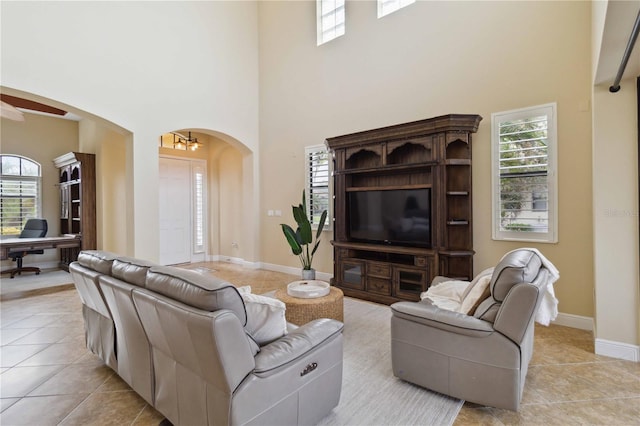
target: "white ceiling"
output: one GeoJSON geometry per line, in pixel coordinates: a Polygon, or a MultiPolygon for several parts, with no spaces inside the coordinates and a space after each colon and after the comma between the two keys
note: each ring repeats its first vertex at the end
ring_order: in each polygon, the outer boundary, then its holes
{"type": "MultiPolygon", "coordinates": [[[[634,24],[640,10],[640,0],[632,1],[609,1],[607,5],[605,24],[601,47],[599,60],[594,83],[612,85],[618,72],[625,51],[627,47],[634,24]]],[[[639,37],[631,54],[622,79],[640,77],[640,37],[639,37]]]]}

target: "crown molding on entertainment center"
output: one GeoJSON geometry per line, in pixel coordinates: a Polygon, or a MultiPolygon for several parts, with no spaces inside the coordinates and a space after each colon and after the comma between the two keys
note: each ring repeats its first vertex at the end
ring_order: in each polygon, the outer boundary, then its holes
{"type": "Polygon", "coordinates": [[[343,290],[346,295],[388,304],[403,300],[417,300],[435,276],[442,275],[458,279],[471,280],[473,272],[471,153],[471,134],[476,132],[482,117],[478,115],[451,114],[438,117],[330,138],[325,141],[333,154],[334,166],[335,222],[334,227],[334,276],[331,283],[343,290]],[[413,206],[410,215],[402,202],[386,204],[372,209],[373,203],[366,200],[378,198],[381,191],[398,192],[397,196],[385,197],[386,200],[400,200],[413,206]],[[382,213],[383,208],[386,217],[392,217],[392,222],[384,219],[382,213]]]}

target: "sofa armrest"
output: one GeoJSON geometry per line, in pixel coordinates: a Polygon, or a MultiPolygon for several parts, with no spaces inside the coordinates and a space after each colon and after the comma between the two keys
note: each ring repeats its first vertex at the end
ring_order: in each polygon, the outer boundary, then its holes
{"type": "Polygon", "coordinates": [[[284,336],[269,344],[262,347],[260,351],[255,357],[255,373],[265,373],[280,367],[311,351],[342,332],[343,328],[343,323],[330,319],[317,319],[301,326],[284,336]]]}
{"type": "Polygon", "coordinates": [[[431,303],[419,302],[399,302],[390,306],[394,317],[426,325],[432,327],[459,334],[474,337],[486,337],[494,332],[492,324],[468,315],[439,308],[431,303]]]}
{"type": "Polygon", "coordinates": [[[494,325],[494,329],[503,334],[520,346],[530,325],[534,320],[535,313],[539,306],[542,295],[540,289],[534,285],[526,283],[522,283],[512,287],[507,295],[495,320],[494,325]]]}

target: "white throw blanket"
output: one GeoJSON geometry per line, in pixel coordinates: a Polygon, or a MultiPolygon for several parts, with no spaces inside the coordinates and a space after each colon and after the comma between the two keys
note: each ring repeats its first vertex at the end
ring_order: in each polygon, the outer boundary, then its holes
{"type": "MultiPolygon", "coordinates": [[[[430,288],[421,294],[421,299],[429,299],[432,303],[440,308],[458,312],[460,312],[461,305],[467,288],[472,283],[465,281],[452,280],[443,282],[430,288]]],[[[521,250],[529,250],[537,254],[540,258],[544,267],[548,269],[549,273],[545,292],[541,303],[535,317],[535,321],[542,325],[548,326],[551,321],[555,320],[558,314],[558,300],[555,296],[553,284],[560,278],[558,269],[537,249],[533,248],[521,248],[512,251],[504,255],[503,258],[514,251],[521,250]]],[[[494,268],[490,268],[481,272],[474,280],[475,281],[484,276],[492,274],[494,268]]]]}
{"type": "MultiPolygon", "coordinates": [[[[558,314],[558,300],[555,296],[553,284],[559,279],[560,275],[558,270],[538,249],[532,248],[521,248],[511,251],[524,250],[528,250],[532,251],[538,255],[542,261],[543,266],[548,269],[549,273],[546,289],[546,291],[543,295],[543,298],[539,308],[536,314],[535,321],[543,325],[548,326],[551,321],[555,320],[558,314]]],[[[504,255],[507,256],[510,252],[504,255]]]]}

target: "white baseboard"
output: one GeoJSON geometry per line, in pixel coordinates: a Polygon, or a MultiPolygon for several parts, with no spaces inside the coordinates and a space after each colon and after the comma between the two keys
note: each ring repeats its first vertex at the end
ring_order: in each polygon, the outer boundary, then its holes
{"type": "MultiPolygon", "coordinates": [[[[262,269],[294,275],[301,276],[301,268],[297,267],[292,267],[275,264],[261,262],[260,266],[262,269]]],[[[333,274],[316,271],[316,277],[317,279],[329,282],[333,278],[333,274]]]]}
{"type": "Polygon", "coordinates": [[[262,266],[260,262],[250,262],[240,258],[233,257],[221,255],[213,255],[208,257],[208,261],[213,261],[226,262],[240,265],[249,269],[258,269],[262,266]]]}
{"type": "Polygon", "coordinates": [[[570,314],[562,313],[558,313],[557,318],[551,323],[558,325],[585,330],[592,331],[594,330],[593,322],[593,318],[589,317],[581,316],[570,314]]]}
{"type": "Polygon", "coordinates": [[[607,356],[619,359],[627,360],[636,362],[640,362],[640,346],[601,339],[595,339],[595,354],[600,355],[607,356]]]}

